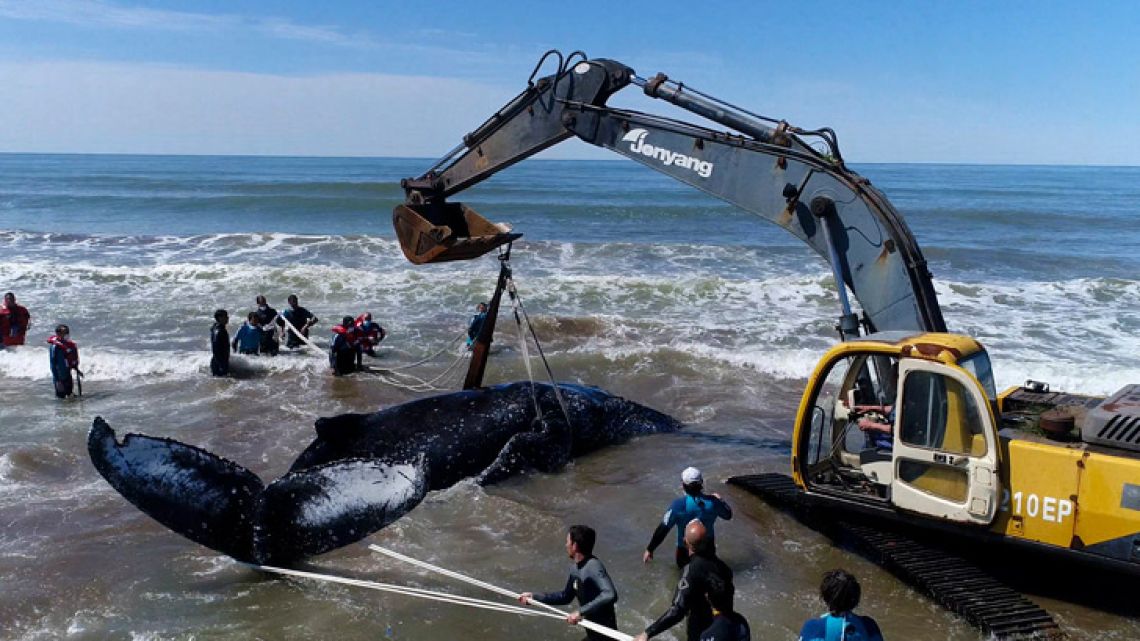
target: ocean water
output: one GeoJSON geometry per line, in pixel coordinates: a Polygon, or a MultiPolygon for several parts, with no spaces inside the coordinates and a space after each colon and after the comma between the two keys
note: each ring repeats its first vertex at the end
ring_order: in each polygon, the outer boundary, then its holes
{"type": "MultiPolygon", "coordinates": [[[[0,351],[0,639],[458,638],[579,637],[551,623],[300,582],[267,579],[170,532],[130,506],[97,475],[86,458],[85,431],[98,414],[118,430],[178,438],[239,462],[268,480],[278,477],[311,439],[314,418],[346,411],[369,411],[424,395],[369,374],[333,379],[323,355],[302,351],[273,358],[234,358],[234,379],[209,377],[207,340],[214,308],[229,309],[231,335],[260,293],[280,310],[291,292],[322,319],[313,336],[323,346],[335,319],[368,311],[389,330],[377,367],[429,361],[411,371],[445,389],[457,389],[465,362],[454,346],[477,302],[489,298],[499,266],[492,256],[464,263],[414,266],[405,261],[392,234],[390,210],[404,198],[398,180],[425,171],[430,160],[30,155],[1,154],[0,167],[0,289],[14,291],[33,316],[28,346],[0,351]],[[53,398],[44,341],[57,322],[68,322],[81,351],[85,397],[62,402],[53,398]]],[[[682,433],[645,438],[580,459],[558,474],[529,474],[486,489],[467,483],[440,493],[370,540],[516,590],[553,589],[564,581],[563,527],[587,522],[599,529],[599,552],[619,584],[619,625],[635,632],[666,608],[676,573],[668,563],[640,564],[641,551],[687,464],[698,464],[738,512],[717,539],[738,577],[739,609],[752,620],[755,638],[793,638],[802,620],[821,611],[814,592],[821,572],[841,564],[864,580],[865,610],[878,618],[888,637],[974,639],[979,634],[871,565],[750,497],[718,483],[733,474],[786,469],[791,418],[808,371],[835,340],[836,292],[825,263],[784,231],[632,163],[617,160],[525,162],[464,193],[461,201],[525,234],[511,253],[517,288],[557,378],[597,385],[669,413],[689,424],[682,433]]],[[[1133,230],[1140,196],[1140,168],[905,165],[861,165],[855,168],[885,192],[906,219],[930,264],[948,328],[977,337],[990,349],[999,388],[1033,378],[1070,391],[1105,394],[1140,378],[1140,235],[1133,230]]],[[[313,566],[375,580],[454,588],[372,556],[359,544],[314,559],[313,566]]],[[[1075,638],[1120,639],[1140,637],[1140,625],[1127,617],[1041,597],[1075,638]]],[[[487,383],[526,379],[516,325],[503,313],[487,383]]]]}

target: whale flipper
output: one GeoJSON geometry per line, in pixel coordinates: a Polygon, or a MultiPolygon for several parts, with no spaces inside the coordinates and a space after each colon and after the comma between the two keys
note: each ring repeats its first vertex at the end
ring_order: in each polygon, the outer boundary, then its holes
{"type": "Polygon", "coordinates": [[[427,469],[421,457],[413,463],[390,463],[375,459],[354,459],[321,465],[289,473],[269,485],[263,493],[257,521],[256,547],[259,563],[285,562],[325,552],[358,541],[398,519],[421,502],[429,488],[427,469]]]}
{"type": "Polygon", "coordinates": [[[476,483],[480,485],[494,484],[515,474],[532,468],[545,473],[551,473],[560,470],[570,459],[572,440],[570,429],[562,416],[552,412],[535,421],[536,431],[518,433],[511,437],[493,462],[476,477],[476,483]]]}
{"type": "Polygon", "coordinates": [[[96,417],[88,436],[88,451],[94,466],[113,488],[142,511],[174,531],[194,541],[243,561],[253,561],[253,540],[255,508],[263,489],[263,483],[255,474],[237,464],[198,448],[169,439],[129,434],[118,444],[113,429],[100,417],[96,417]]]}

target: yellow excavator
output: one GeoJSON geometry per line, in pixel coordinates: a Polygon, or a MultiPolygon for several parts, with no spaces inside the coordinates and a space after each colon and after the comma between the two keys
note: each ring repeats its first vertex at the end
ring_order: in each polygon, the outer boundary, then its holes
{"type": "MultiPolygon", "coordinates": [[[[1017,544],[1140,574],[1140,385],[1127,385],[1107,399],[1061,393],[1035,382],[997,393],[986,348],[971,337],[947,332],[925,259],[907,225],[882,193],[846,166],[832,129],[805,130],[740,108],[658,74],[647,80],[617,61],[549,51],[537,64],[525,88],[422,176],[401,181],[407,198],[392,214],[397,235],[407,258],[416,264],[475,258],[520,236],[448,198],[511,165],[564,140],[575,138],[615,152],[780,225],[818,253],[833,269],[841,310],[836,327],[841,341],[824,355],[808,380],[795,421],[790,475],[754,475],[731,480],[768,499],[854,523],[851,530],[885,553],[906,548],[913,558],[885,558],[894,569],[998,637],[1055,634],[1057,628],[1048,615],[987,583],[985,577],[969,579],[946,568],[958,561],[914,542],[881,534],[891,524],[939,531],[989,544],[1017,544]],[[608,98],[629,85],[727,129],[718,129],[606,105],[608,98]],[[535,79],[541,69],[552,66],[554,73],[535,79]],[[849,291],[862,310],[853,312],[849,291]]],[[[490,330],[477,339],[469,384],[479,386],[490,330]]]]}

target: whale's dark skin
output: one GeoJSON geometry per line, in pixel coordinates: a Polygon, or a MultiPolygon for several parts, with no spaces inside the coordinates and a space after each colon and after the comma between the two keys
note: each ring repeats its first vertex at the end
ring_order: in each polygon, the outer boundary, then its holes
{"type": "Polygon", "coordinates": [[[239,465],[201,449],[169,439],[128,433],[120,443],[104,419],[96,418],[88,436],[88,450],[95,468],[116,490],[142,511],[189,539],[245,562],[282,565],[355,542],[390,524],[416,506],[429,491],[444,489],[472,476],[481,484],[492,483],[525,469],[555,472],[573,457],[644,434],[675,431],[682,425],[667,415],[592,387],[559,384],[567,415],[563,415],[552,386],[522,382],[425,398],[369,414],[346,414],[316,420],[317,436],[284,476],[266,486],[256,475],[239,465]],[[532,393],[542,410],[538,415],[532,393]]]}

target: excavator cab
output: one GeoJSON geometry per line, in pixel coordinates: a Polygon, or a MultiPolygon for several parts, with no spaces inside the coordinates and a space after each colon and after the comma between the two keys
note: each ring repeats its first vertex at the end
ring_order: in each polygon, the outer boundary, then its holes
{"type": "Polygon", "coordinates": [[[993,385],[985,350],[970,338],[946,334],[924,334],[916,337],[881,335],[844,343],[831,350],[818,365],[803,399],[795,436],[796,452],[794,463],[797,482],[807,491],[844,495],[857,500],[888,505],[900,510],[951,521],[987,525],[994,520],[1000,497],[999,461],[1000,447],[992,407],[993,385]]]}
{"type": "Polygon", "coordinates": [[[491,222],[466,205],[441,201],[421,204],[401,204],[394,208],[393,215],[393,225],[405,257],[414,264],[420,264],[473,259],[521,237],[522,233],[513,233],[509,224],[491,222]]]}

